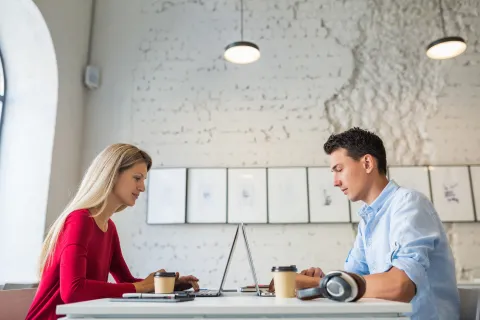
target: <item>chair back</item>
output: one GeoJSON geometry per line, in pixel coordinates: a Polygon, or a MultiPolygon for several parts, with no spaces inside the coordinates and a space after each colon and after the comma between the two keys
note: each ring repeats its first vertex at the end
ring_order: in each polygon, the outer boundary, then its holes
{"type": "Polygon", "coordinates": [[[37,290],[36,288],[20,289],[5,290],[5,285],[4,290],[0,290],[0,320],[24,320],[26,316],[34,297],[37,290]]]}

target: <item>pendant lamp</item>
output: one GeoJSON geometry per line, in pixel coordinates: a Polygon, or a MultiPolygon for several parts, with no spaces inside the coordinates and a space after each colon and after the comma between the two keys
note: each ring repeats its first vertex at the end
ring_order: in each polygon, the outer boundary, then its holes
{"type": "Polygon", "coordinates": [[[241,40],[234,42],[230,44],[225,47],[224,57],[227,61],[238,64],[246,64],[251,63],[257,61],[260,57],[260,51],[258,46],[254,43],[243,40],[243,0],[241,0],[241,40]]]}
{"type": "Polygon", "coordinates": [[[430,58],[439,60],[443,59],[447,59],[455,57],[461,54],[465,51],[467,46],[465,40],[458,36],[446,36],[445,23],[443,13],[442,0],[439,0],[439,5],[441,21],[442,24],[443,38],[438,39],[430,43],[427,47],[426,55],[430,58]]]}

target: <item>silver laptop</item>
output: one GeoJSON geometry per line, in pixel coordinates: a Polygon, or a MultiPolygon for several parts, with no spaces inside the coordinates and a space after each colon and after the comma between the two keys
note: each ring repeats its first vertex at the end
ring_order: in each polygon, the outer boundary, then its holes
{"type": "Polygon", "coordinates": [[[245,227],[243,223],[241,223],[241,227],[244,239],[247,252],[247,254],[253,278],[256,290],[258,296],[265,297],[275,297],[275,293],[270,292],[267,290],[261,290],[259,287],[255,269],[253,262],[253,260],[248,241],[247,235],[246,234],[245,227]]]}
{"type": "Polygon", "coordinates": [[[201,290],[196,292],[192,291],[192,292],[188,291],[191,295],[195,295],[197,297],[217,297],[222,295],[223,288],[227,275],[228,271],[236,245],[239,232],[239,229],[240,225],[238,225],[236,230],[230,251],[227,261],[226,265],[220,285],[219,289],[217,290],[201,290]]]}

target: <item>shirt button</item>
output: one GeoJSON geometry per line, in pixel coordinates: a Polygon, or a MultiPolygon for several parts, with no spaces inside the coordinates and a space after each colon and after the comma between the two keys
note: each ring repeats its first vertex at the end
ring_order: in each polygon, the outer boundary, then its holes
{"type": "Polygon", "coordinates": [[[367,241],[367,247],[370,247],[372,243],[372,239],[370,238],[368,238],[367,241]]]}

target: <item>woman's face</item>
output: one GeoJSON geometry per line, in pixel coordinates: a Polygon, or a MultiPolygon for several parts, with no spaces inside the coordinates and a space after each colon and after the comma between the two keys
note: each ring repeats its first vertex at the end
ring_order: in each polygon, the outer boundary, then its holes
{"type": "Polygon", "coordinates": [[[113,193],[121,205],[132,206],[134,205],[141,192],[145,192],[145,180],[147,176],[147,165],[143,162],[138,162],[130,168],[126,170],[119,174],[117,181],[113,189],[113,193]]]}

